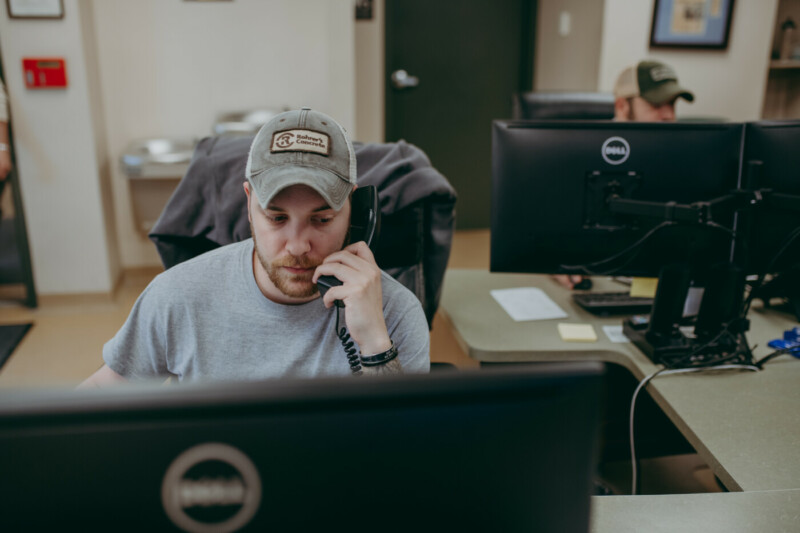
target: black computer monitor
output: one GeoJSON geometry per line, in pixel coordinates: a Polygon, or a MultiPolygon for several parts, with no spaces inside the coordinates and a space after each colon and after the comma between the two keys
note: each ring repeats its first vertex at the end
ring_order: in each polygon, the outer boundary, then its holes
{"type": "Polygon", "coordinates": [[[186,530],[325,531],[506,531],[587,532],[602,375],[601,364],[584,363],[498,371],[462,372],[380,379],[278,381],[207,386],[184,386],[43,394],[3,391],[0,395],[0,506],[3,524],[13,530],[63,529],[73,524],[84,530],[165,530],[176,525],[186,530]]]}
{"type": "Polygon", "coordinates": [[[685,261],[699,277],[708,265],[729,260],[732,252],[733,212],[715,212],[713,225],[691,224],[692,209],[673,210],[673,215],[684,221],[655,231],[644,242],[638,243],[670,215],[666,202],[675,202],[681,206],[722,197],[738,187],[742,124],[682,124],[573,121],[495,121],[493,125],[491,244],[491,271],[505,272],[600,274],[657,277],[665,264],[685,261]],[[626,213],[610,209],[608,201],[612,197],[656,204],[642,204],[626,213]]]}
{"type": "Polygon", "coordinates": [[[747,124],[745,134],[744,168],[753,163],[761,163],[752,172],[751,183],[745,184],[745,188],[755,190],[766,189],[777,195],[784,195],[784,200],[769,196],[765,197],[763,206],[752,212],[753,233],[748,245],[751,249],[748,255],[751,261],[749,270],[755,273],[775,273],[798,267],[800,263],[800,238],[790,243],[786,241],[800,226],[800,204],[787,196],[800,197],[800,121],[766,121],[747,124]]]}
{"type": "Polygon", "coordinates": [[[800,148],[800,121],[765,121],[746,124],[745,147],[743,159],[744,189],[752,191],[761,191],[759,205],[753,210],[743,213],[743,231],[747,234],[748,260],[747,272],[759,275],[759,281],[752,294],[768,303],[776,299],[788,301],[792,310],[800,320],[800,148]],[[764,283],[768,274],[772,278],[764,283]]]}
{"type": "Polygon", "coordinates": [[[659,277],[659,285],[648,321],[626,320],[622,331],[653,361],[676,367],[730,361],[747,361],[751,356],[743,337],[748,325],[741,317],[745,275],[738,264],[742,239],[736,234],[738,212],[743,124],[703,123],[658,123],[495,121],[493,129],[492,205],[491,226],[491,270],[502,272],[557,273],[659,277]],[[679,328],[687,295],[691,284],[706,287],[692,337],[687,337],[679,328]]]}

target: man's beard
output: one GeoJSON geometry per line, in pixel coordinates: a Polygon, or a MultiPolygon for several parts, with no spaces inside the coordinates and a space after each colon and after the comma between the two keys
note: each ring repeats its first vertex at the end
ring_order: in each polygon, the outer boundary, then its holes
{"type": "Polygon", "coordinates": [[[254,245],[257,257],[274,286],[284,295],[295,298],[306,298],[312,296],[318,292],[317,285],[311,282],[315,268],[321,263],[312,260],[305,256],[298,257],[286,256],[269,262],[260,252],[254,238],[254,245]],[[313,269],[301,274],[293,274],[280,267],[313,269]]]}
{"type": "MultiPolygon", "coordinates": [[[[308,298],[318,293],[317,285],[311,282],[314,270],[301,274],[293,274],[280,267],[287,267],[309,269],[314,269],[322,263],[322,261],[315,261],[305,256],[296,257],[290,255],[269,262],[260,252],[251,222],[251,230],[256,256],[273,284],[280,292],[287,296],[295,298],[308,298]]],[[[348,232],[340,249],[344,247],[344,243],[348,242],[350,232],[348,227],[348,232]]]]}

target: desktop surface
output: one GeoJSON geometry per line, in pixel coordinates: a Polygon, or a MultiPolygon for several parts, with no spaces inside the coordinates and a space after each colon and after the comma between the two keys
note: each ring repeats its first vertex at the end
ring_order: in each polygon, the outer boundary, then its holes
{"type": "MultiPolygon", "coordinates": [[[[762,372],[716,372],[658,377],[649,384],[647,390],[656,402],[729,490],[768,490],[800,488],[800,461],[795,450],[800,438],[800,412],[796,408],[800,401],[800,362],[787,354],[768,363],[762,372]]],[[[445,278],[440,309],[452,325],[456,338],[472,358],[489,363],[600,361],[622,365],[639,381],[660,368],[629,342],[614,343],[603,333],[603,326],[621,326],[621,317],[597,317],[573,304],[569,291],[545,275],[501,274],[478,270],[448,270],[445,278]],[[514,322],[492,297],[489,290],[514,287],[539,287],[568,314],[565,319],[514,322]],[[564,342],[556,331],[558,322],[593,324],[597,334],[597,342],[564,342]]],[[[751,345],[758,344],[753,353],[759,358],[770,352],[765,342],[781,336],[783,331],[798,325],[792,316],[773,312],[756,307],[750,310],[751,330],[748,336],[751,345]]],[[[619,286],[607,279],[595,279],[596,290],[609,290],[619,286]]]]}
{"type": "Polygon", "coordinates": [[[4,523],[31,528],[79,523],[86,530],[113,524],[113,530],[180,527],[189,531],[246,529],[286,531],[344,528],[355,531],[432,530],[587,531],[603,369],[596,364],[559,365],[519,372],[463,372],[369,380],[280,381],[207,386],[188,386],[53,393],[2,392],[0,401],[0,507],[4,523]]]}
{"type": "Polygon", "coordinates": [[[688,494],[641,496],[596,496],[592,498],[591,533],[638,533],[644,531],[648,533],[750,533],[761,531],[775,533],[796,533],[800,520],[795,510],[800,503],[800,489],[762,491],[704,494],[688,494]]]}

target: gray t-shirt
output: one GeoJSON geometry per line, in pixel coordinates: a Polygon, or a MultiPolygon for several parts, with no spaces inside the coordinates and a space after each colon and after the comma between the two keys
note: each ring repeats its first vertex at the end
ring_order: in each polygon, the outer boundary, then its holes
{"type": "MultiPolygon", "coordinates": [[[[253,240],[249,239],[207,253],[175,266],[156,277],[140,295],[123,327],[103,348],[103,358],[111,369],[128,379],[150,379],[174,376],[181,380],[248,380],[287,377],[343,376],[351,373],[343,348],[335,332],[335,309],[325,309],[321,297],[300,305],[278,304],[265,297],[256,284],[253,271],[253,240]]],[[[413,293],[382,271],[383,310],[388,332],[398,350],[398,358],[405,372],[429,372],[429,333],[425,316],[420,304],[413,293]]],[[[340,328],[345,326],[345,308],[341,311],[340,328]]]]}

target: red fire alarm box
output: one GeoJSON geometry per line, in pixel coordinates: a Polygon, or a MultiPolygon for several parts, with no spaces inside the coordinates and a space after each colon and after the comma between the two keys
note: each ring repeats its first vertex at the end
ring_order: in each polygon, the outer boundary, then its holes
{"type": "Polygon", "coordinates": [[[26,87],[31,89],[67,88],[67,80],[65,62],[64,58],[22,58],[25,83],[26,87]]]}

